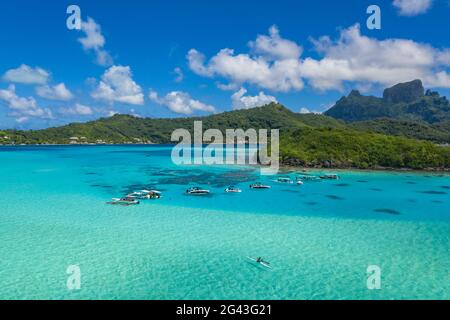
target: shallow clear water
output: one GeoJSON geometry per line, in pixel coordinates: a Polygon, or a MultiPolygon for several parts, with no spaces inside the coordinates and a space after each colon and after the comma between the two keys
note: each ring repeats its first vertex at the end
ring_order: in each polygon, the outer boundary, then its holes
{"type": "MultiPolygon", "coordinates": [[[[450,175],[422,173],[340,172],[341,181],[306,182],[304,186],[285,185],[272,182],[277,177],[260,177],[256,167],[228,167],[176,166],[171,163],[169,146],[91,146],[81,147],[54,146],[50,147],[0,147],[0,299],[345,299],[449,299],[450,175]],[[161,189],[164,193],[162,200],[145,202],[136,207],[117,207],[104,204],[111,199],[144,187],[161,189]],[[66,270],[69,265],[79,265],[81,270],[81,290],[68,291],[66,270]],[[381,266],[381,290],[368,290],[366,270],[369,265],[381,266]],[[214,192],[210,197],[188,197],[183,192],[190,186],[206,186],[214,192]],[[262,256],[272,264],[273,270],[264,269],[252,263],[247,257],[262,256]],[[248,188],[249,184],[257,181],[272,184],[272,190],[253,191],[248,188]],[[232,184],[243,188],[242,194],[224,194],[224,188],[232,184]]],[[[279,175],[295,177],[296,172],[284,172],[279,175]]]]}

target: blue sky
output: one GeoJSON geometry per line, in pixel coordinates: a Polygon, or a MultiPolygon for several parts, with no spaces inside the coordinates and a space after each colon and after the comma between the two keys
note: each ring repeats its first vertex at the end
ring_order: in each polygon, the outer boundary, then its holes
{"type": "Polygon", "coordinates": [[[298,112],[322,112],[354,87],[367,94],[381,95],[383,87],[420,77],[427,86],[449,96],[450,90],[450,7],[447,0],[343,1],[320,0],[312,1],[287,0],[267,1],[202,1],[198,0],[182,1],[26,1],[19,0],[0,4],[0,38],[3,46],[0,52],[0,128],[40,128],[59,125],[75,121],[87,121],[117,113],[125,113],[148,117],[174,117],[205,114],[255,106],[275,100],[298,112]],[[68,30],[66,26],[66,9],[71,3],[80,6],[82,22],[82,30],[68,30]],[[368,30],[366,9],[371,3],[381,7],[381,30],[368,30]]]}

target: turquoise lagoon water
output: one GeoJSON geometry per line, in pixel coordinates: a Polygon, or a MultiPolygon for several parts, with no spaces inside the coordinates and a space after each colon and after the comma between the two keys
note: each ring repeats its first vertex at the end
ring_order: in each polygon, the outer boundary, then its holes
{"type": "MultiPolygon", "coordinates": [[[[306,182],[304,186],[284,185],[273,182],[276,177],[260,177],[258,168],[239,166],[234,167],[176,166],[171,163],[169,146],[92,146],[86,147],[51,146],[45,147],[0,147],[0,299],[419,299],[449,299],[450,176],[424,173],[340,172],[341,181],[306,182]],[[145,202],[136,207],[118,207],[105,204],[112,198],[143,187],[161,189],[164,193],[162,200],[145,202]],[[381,267],[381,290],[368,290],[366,283],[369,264],[381,267]],[[67,290],[68,265],[79,265],[81,272],[81,290],[67,290]],[[186,189],[195,185],[206,186],[214,192],[210,197],[190,197],[183,194],[186,189]],[[273,270],[267,270],[253,264],[247,257],[262,256],[273,264],[273,270]],[[272,191],[249,191],[248,184],[259,181],[273,185],[272,191]],[[225,194],[222,189],[231,184],[238,185],[245,191],[240,194],[225,194]]],[[[282,172],[282,176],[295,177],[296,172],[282,172]]]]}

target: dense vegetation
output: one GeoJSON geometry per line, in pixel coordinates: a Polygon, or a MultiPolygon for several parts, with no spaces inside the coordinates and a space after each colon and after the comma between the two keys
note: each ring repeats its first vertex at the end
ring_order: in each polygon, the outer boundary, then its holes
{"type": "Polygon", "coordinates": [[[283,129],[301,128],[317,122],[319,126],[339,121],[320,115],[299,115],[278,104],[271,104],[263,107],[246,110],[239,110],[203,117],[167,119],[146,119],[125,115],[116,115],[112,117],[86,123],[75,123],[60,127],[33,131],[10,131],[6,133],[12,141],[18,144],[23,143],[29,144],[52,143],[65,144],[71,142],[70,137],[77,137],[81,141],[94,143],[100,140],[110,143],[134,143],[138,142],[165,143],[170,143],[171,134],[174,129],[181,128],[187,129],[192,132],[194,121],[202,120],[204,130],[215,128],[223,131],[230,128],[239,128],[246,129],[250,128],[283,129]]]}
{"type": "Polygon", "coordinates": [[[414,169],[437,168],[450,168],[450,148],[441,147],[429,142],[372,133],[363,133],[347,129],[316,129],[306,128],[283,134],[280,143],[280,153],[283,163],[296,166],[346,168],[350,167],[363,169],[372,168],[410,168],[414,169]]]}
{"type": "Polygon", "coordinates": [[[387,135],[402,136],[415,139],[427,140],[441,144],[450,143],[450,130],[438,126],[434,126],[424,122],[405,120],[400,120],[385,118],[365,121],[352,122],[348,124],[348,127],[356,130],[370,132],[386,134],[387,135]]]}

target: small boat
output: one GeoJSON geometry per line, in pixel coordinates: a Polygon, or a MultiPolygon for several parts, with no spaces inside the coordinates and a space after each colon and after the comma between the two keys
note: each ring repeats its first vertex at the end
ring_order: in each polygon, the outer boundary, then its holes
{"type": "Polygon", "coordinates": [[[304,182],[301,180],[296,180],[296,184],[299,185],[304,185],[304,182]]]}
{"type": "Polygon", "coordinates": [[[256,184],[251,184],[250,187],[252,189],[270,189],[271,187],[272,186],[265,185],[261,183],[254,183],[256,184]]]}
{"type": "Polygon", "coordinates": [[[122,206],[137,205],[141,203],[134,197],[132,196],[126,196],[128,197],[120,198],[114,198],[113,197],[112,202],[108,202],[108,204],[115,205],[124,205],[122,206]]]}
{"type": "Polygon", "coordinates": [[[187,194],[192,195],[209,195],[210,193],[210,191],[206,189],[203,189],[199,187],[194,187],[187,190],[186,191],[187,194]]]}
{"type": "Polygon", "coordinates": [[[271,269],[272,269],[272,267],[269,262],[263,261],[265,260],[250,257],[246,257],[250,260],[266,268],[271,269]]]}
{"type": "Polygon", "coordinates": [[[339,176],[335,174],[327,174],[329,175],[324,175],[320,176],[320,179],[327,180],[339,180],[339,176]]]}
{"type": "Polygon", "coordinates": [[[226,194],[227,193],[241,193],[242,191],[242,190],[233,186],[231,186],[225,189],[226,194]]]}
{"type": "Polygon", "coordinates": [[[150,190],[149,195],[149,199],[160,199],[162,197],[162,193],[160,191],[154,190],[150,190]]]}
{"type": "Polygon", "coordinates": [[[286,184],[293,184],[294,182],[288,177],[281,177],[276,180],[274,181],[276,182],[286,184]]]}
{"type": "Polygon", "coordinates": [[[299,181],[319,181],[320,179],[319,177],[310,175],[303,175],[296,177],[296,180],[299,181]]]}
{"type": "Polygon", "coordinates": [[[161,198],[161,192],[156,190],[139,190],[141,191],[136,191],[128,195],[128,196],[133,197],[139,199],[157,199],[161,198]]]}

